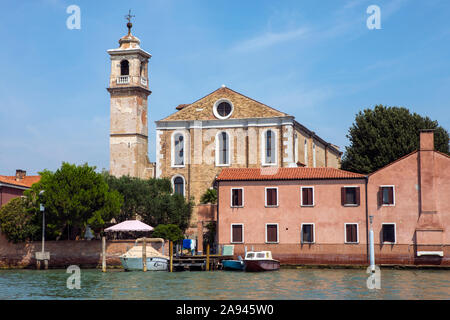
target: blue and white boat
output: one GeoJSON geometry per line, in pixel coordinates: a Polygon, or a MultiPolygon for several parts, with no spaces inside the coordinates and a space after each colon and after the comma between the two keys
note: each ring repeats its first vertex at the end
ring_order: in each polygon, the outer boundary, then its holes
{"type": "MultiPolygon", "coordinates": [[[[142,249],[142,245],[138,245],[138,242],[142,241],[142,239],[137,239],[134,246],[124,254],[119,257],[123,267],[127,271],[143,271],[142,249]]],[[[169,257],[162,254],[152,247],[150,243],[146,244],[146,262],[148,271],[168,271],[169,257]]],[[[160,242],[164,245],[164,240],[157,238],[151,239],[146,239],[146,242],[160,242]]]]}
{"type": "Polygon", "coordinates": [[[224,260],[222,261],[222,265],[224,270],[236,270],[240,271],[244,270],[244,260],[243,262],[241,255],[240,257],[239,255],[238,260],[224,260]]]}

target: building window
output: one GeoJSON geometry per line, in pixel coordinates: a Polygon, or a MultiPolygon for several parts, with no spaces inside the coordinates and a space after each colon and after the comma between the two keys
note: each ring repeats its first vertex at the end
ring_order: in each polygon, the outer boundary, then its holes
{"type": "Polygon", "coordinates": [[[391,206],[395,205],[395,201],[394,186],[381,186],[380,189],[380,204],[383,205],[387,206],[391,206]]]}
{"type": "Polygon", "coordinates": [[[184,138],[183,134],[179,133],[177,133],[173,135],[173,142],[172,140],[173,146],[173,166],[184,166],[184,147],[185,145],[184,138]]]}
{"type": "Polygon", "coordinates": [[[314,142],[313,143],[313,167],[316,167],[316,146],[314,142]]]}
{"type": "Polygon", "coordinates": [[[346,223],[345,226],[345,243],[358,243],[358,224],[352,223],[346,223]]]}
{"type": "Polygon", "coordinates": [[[308,150],[307,139],[305,139],[304,142],[304,158],[305,166],[308,166],[308,150]]]}
{"type": "Polygon", "coordinates": [[[174,192],[175,194],[179,194],[183,196],[184,196],[184,181],[183,177],[179,176],[175,176],[173,179],[173,184],[174,192]]]}
{"type": "Polygon", "coordinates": [[[243,192],[243,188],[232,188],[231,191],[231,207],[243,207],[244,203],[243,192]]]}
{"type": "Polygon", "coordinates": [[[229,138],[227,133],[225,132],[220,132],[217,137],[218,139],[217,147],[216,152],[217,150],[216,163],[218,165],[229,165],[230,163],[229,158],[230,154],[229,149],[229,138]]]}
{"type": "Polygon", "coordinates": [[[216,101],[213,107],[213,112],[216,118],[222,119],[226,119],[230,117],[234,109],[234,107],[230,100],[224,99],[218,99],[220,100],[216,101]]]}
{"type": "Polygon", "coordinates": [[[129,64],[128,60],[123,60],[120,62],[121,70],[121,74],[122,76],[129,75],[129,64]]]}
{"type": "Polygon", "coordinates": [[[275,164],[276,162],[276,136],[274,131],[272,130],[267,130],[264,135],[265,149],[264,160],[264,164],[275,164]]]}
{"type": "Polygon", "coordinates": [[[271,206],[278,206],[278,188],[266,188],[266,206],[270,207],[271,206]]]}
{"type": "Polygon", "coordinates": [[[301,239],[302,243],[314,243],[314,224],[304,223],[306,224],[302,224],[301,231],[301,239]]]}
{"type": "Polygon", "coordinates": [[[266,224],[266,243],[278,243],[278,224],[266,224]]]}
{"type": "Polygon", "coordinates": [[[244,242],[243,231],[243,224],[232,224],[231,227],[231,242],[234,243],[242,243],[244,242]]]}
{"type": "Polygon", "coordinates": [[[359,206],[360,204],[360,188],[358,187],[342,187],[341,190],[341,202],[343,206],[359,206]]]}
{"type": "Polygon", "coordinates": [[[385,243],[390,243],[394,244],[396,241],[396,235],[395,228],[395,224],[391,224],[385,223],[387,224],[382,224],[382,242],[385,243]]]}
{"type": "Polygon", "coordinates": [[[314,206],[314,188],[312,187],[301,187],[301,206],[314,206]]]}

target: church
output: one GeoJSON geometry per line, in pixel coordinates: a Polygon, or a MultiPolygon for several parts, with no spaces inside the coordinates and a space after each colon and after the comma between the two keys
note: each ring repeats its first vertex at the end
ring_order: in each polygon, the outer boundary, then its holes
{"type": "Polygon", "coordinates": [[[192,228],[198,225],[197,213],[201,197],[209,188],[214,188],[216,178],[224,168],[258,168],[271,174],[279,168],[286,167],[324,167],[339,168],[342,153],[337,146],[325,140],[295,120],[294,116],[285,113],[246,96],[223,85],[219,88],[194,102],[178,105],[172,114],[163,119],[156,121],[156,162],[150,162],[148,155],[148,99],[151,94],[148,78],[148,66],[151,55],[140,47],[140,40],[131,33],[132,25],[129,21],[127,34],[119,40],[119,48],[107,50],[111,60],[111,69],[109,86],[110,100],[110,173],[116,176],[128,175],[141,178],[167,178],[171,180],[174,192],[181,194],[195,202],[191,224],[192,228]]]}

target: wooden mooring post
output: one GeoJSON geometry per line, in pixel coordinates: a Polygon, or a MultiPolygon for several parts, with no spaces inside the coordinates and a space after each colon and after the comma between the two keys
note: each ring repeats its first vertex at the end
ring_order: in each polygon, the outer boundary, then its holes
{"type": "Polygon", "coordinates": [[[146,239],[144,236],[143,240],[142,253],[143,270],[143,272],[145,272],[147,271],[147,263],[146,258],[147,260],[146,251],[146,239]]]}
{"type": "Polygon", "coordinates": [[[206,266],[205,270],[208,271],[209,271],[210,254],[210,246],[208,242],[206,250],[206,266]]]}
{"type": "Polygon", "coordinates": [[[169,241],[169,251],[170,263],[170,267],[169,271],[172,272],[173,272],[173,242],[171,241],[169,241]]]}
{"type": "Polygon", "coordinates": [[[104,235],[102,238],[102,272],[106,272],[106,238],[104,235]]]}

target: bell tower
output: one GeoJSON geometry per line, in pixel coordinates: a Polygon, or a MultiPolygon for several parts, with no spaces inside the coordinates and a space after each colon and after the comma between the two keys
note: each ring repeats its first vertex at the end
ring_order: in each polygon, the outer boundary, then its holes
{"type": "Polygon", "coordinates": [[[111,60],[111,71],[108,91],[110,95],[110,174],[118,177],[125,175],[142,178],[150,178],[154,176],[154,165],[148,160],[148,97],[151,93],[148,86],[148,62],[152,55],[140,48],[140,40],[131,34],[131,14],[126,15],[127,21],[128,33],[119,40],[120,48],[107,50],[111,60]]]}

